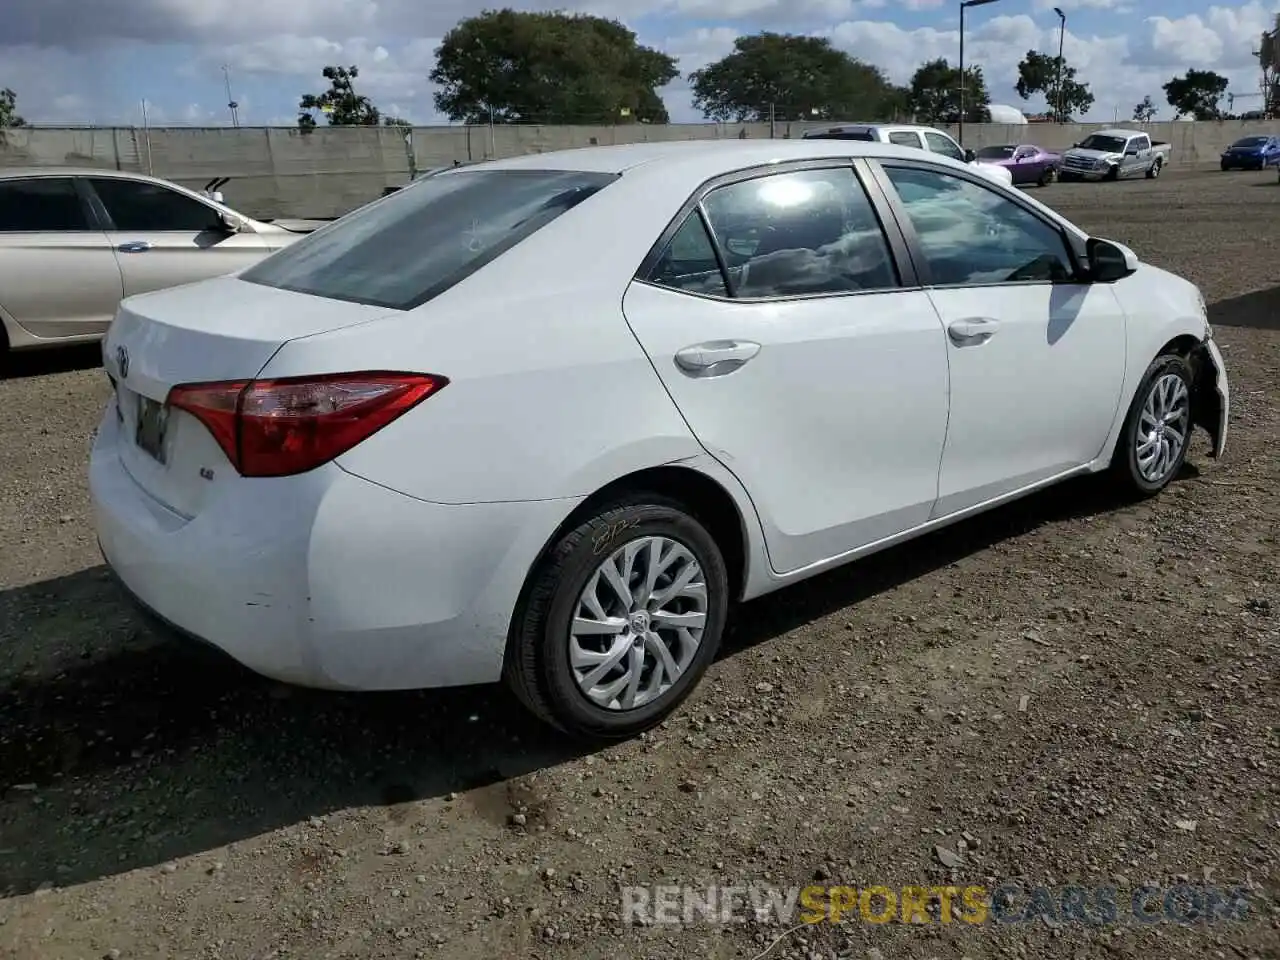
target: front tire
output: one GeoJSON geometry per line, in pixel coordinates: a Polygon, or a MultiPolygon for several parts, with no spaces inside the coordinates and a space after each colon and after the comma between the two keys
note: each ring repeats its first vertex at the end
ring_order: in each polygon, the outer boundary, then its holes
{"type": "Polygon", "coordinates": [[[592,740],[624,740],[659,724],[678,708],[698,683],[717,653],[729,608],[729,576],[721,550],[706,528],[679,502],[654,494],[635,494],[609,504],[562,536],[534,572],[527,598],[514,620],[504,671],[506,680],[519,699],[540,719],[574,736],[592,740]]]}
{"type": "Polygon", "coordinates": [[[1053,168],[1049,168],[1042,174],[1038,181],[1038,185],[1041,187],[1045,187],[1053,183],[1057,178],[1057,173],[1053,168]]]}
{"type": "Polygon", "coordinates": [[[1142,498],[1154,496],[1163,490],[1179,472],[1184,464],[1193,427],[1191,416],[1192,372],[1186,359],[1176,354],[1163,354],[1155,359],[1145,373],[1132,401],[1112,458],[1111,472],[1123,489],[1142,498]]]}

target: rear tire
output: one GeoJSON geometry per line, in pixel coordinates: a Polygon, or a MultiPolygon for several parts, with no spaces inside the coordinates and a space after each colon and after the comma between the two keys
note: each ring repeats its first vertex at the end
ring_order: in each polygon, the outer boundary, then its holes
{"type": "Polygon", "coordinates": [[[578,738],[606,741],[629,738],[659,724],[674,712],[693,690],[716,655],[729,611],[729,579],[722,552],[706,528],[682,504],[661,495],[636,493],[608,504],[562,536],[534,571],[525,601],[513,621],[504,671],[505,680],[523,704],[544,721],[578,738]]]}
{"type": "Polygon", "coordinates": [[[1146,173],[1147,179],[1154,179],[1159,177],[1162,169],[1163,162],[1161,158],[1157,157],[1150,168],[1146,173]]]}
{"type": "Polygon", "coordinates": [[[1180,471],[1185,461],[1193,429],[1191,415],[1192,373],[1188,360],[1176,354],[1162,354],[1151,363],[1144,375],[1130,405],[1110,466],[1113,478],[1124,491],[1139,498],[1148,498],[1161,492],[1180,471]]]}

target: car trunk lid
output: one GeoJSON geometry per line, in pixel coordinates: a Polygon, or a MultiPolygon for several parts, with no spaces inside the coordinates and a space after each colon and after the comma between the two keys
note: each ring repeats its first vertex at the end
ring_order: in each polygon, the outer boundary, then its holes
{"type": "Polygon", "coordinates": [[[194,518],[221,486],[241,479],[208,429],[187,412],[169,407],[166,402],[172,388],[181,384],[253,380],[279,348],[289,341],[362,323],[387,315],[389,310],[301,294],[226,277],[124,300],[103,344],[104,367],[115,385],[120,462],[142,489],[175,513],[194,518]],[[223,309],[222,303],[234,303],[234,310],[223,309]]]}

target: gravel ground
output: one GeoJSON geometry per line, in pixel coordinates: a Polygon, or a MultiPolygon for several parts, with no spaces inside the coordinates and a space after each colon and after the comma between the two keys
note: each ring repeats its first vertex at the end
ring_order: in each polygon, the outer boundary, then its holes
{"type": "Polygon", "coordinates": [[[585,754],[532,724],[499,689],[347,697],[277,687],[192,646],[157,639],[134,617],[101,566],[89,520],[84,474],[87,446],[107,392],[93,351],[25,361],[0,390],[0,891],[0,956],[18,958],[555,957],[755,958],[789,927],[782,923],[622,924],[619,885],[658,884],[1111,885],[1121,889],[1119,922],[1094,927],[1063,917],[1009,925],[843,923],[791,930],[770,958],[1280,957],[1280,754],[1276,432],[1280,413],[1280,189],[1269,175],[1211,173],[1118,184],[1053,186],[1035,193],[1096,233],[1117,239],[1203,285],[1233,381],[1233,423],[1225,462],[1208,460],[1202,438],[1183,477],[1153,503],[1119,505],[1094,481],[1069,484],[742,608],[722,658],[677,718],[637,741],[585,754]],[[1184,881],[1246,891],[1250,916],[1235,921],[1139,924],[1129,916],[1127,890],[1184,881]]]}

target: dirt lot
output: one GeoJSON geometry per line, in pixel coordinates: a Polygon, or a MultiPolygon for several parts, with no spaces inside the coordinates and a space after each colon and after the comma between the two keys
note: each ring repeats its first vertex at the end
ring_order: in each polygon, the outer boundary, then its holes
{"type": "Polygon", "coordinates": [[[743,608],[724,656],[677,719],[638,741],[584,755],[533,725],[500,690],[355,697],[282,689],[200,650],[155,638],[136,620],[101,566],[89,520],[84,475],[87,447],[107,391],[92,354],[29,361],[0,390],[0,956],[30,958],[610,957],[756,958],[786,927],[776,924],[622,925],[620,884],[935,884],[1112,885],[1121,891],[1119,922],[1093,927],[1062,918],[1006,925],[850,923],[793,930],[768,956],[925,958],[1048,957],[1280,957],[1280,579],[1277,430],[1280,425],[1280,189],[1269,175],[1212,173],[1119,184],[1054,186],[1036,193],[1094,232],[1117,239],[1203,285],[1233,380],[1233,422],[1226,461],[1207,460],[1203,437],[1184,476],[1159,500],[1138,506],[1116,504],[1092,481],[1071,484],[743,608]],[[1128,890],[1183,881],[1246,890],[1251,914],[1238,921],[1138,924],[1129,912],[1128,890]]]}

